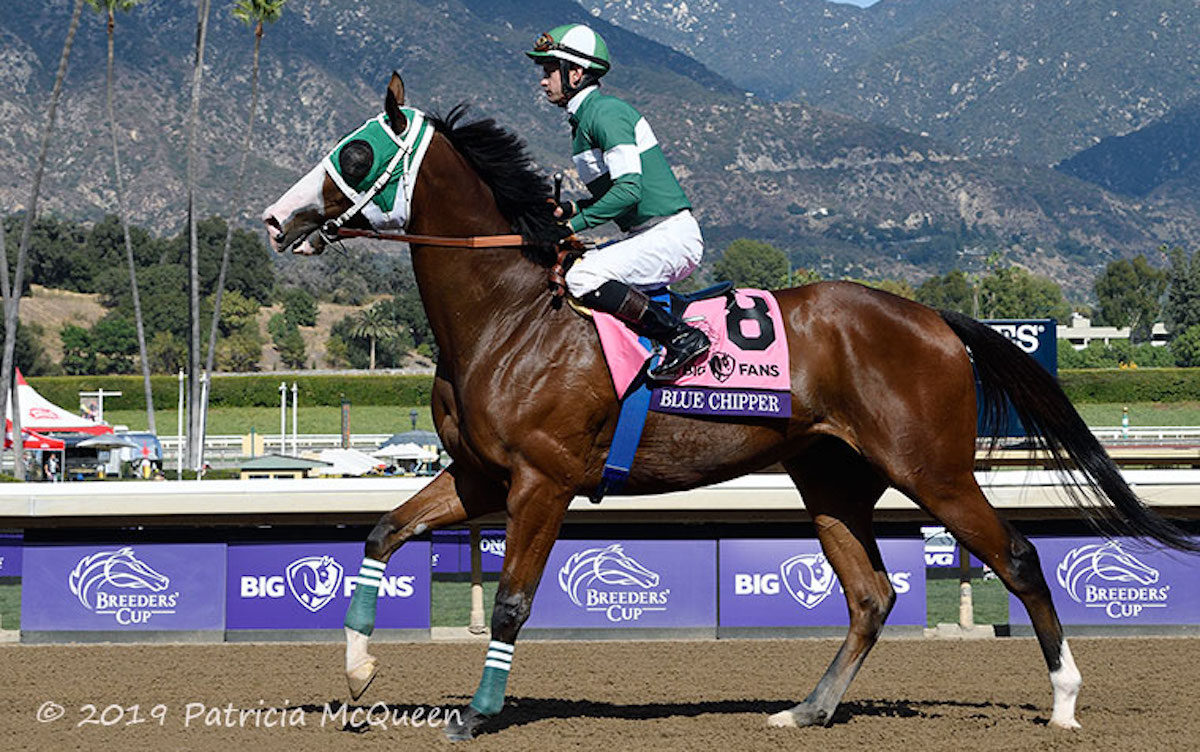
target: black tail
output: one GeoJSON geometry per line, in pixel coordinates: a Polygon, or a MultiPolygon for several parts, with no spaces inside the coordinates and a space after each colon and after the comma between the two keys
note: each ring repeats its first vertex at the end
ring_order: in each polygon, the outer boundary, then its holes
{"type": "Polygon", "coordinates": [[[1200,551],[1200,543],[1151,509],[1130,489],[1116,466],[1074,408],[1055,379],[1033,359],[999,333],[969,317],[955,312],[940,311],[942,318],[969,349],[977,378],[982,388],[982,404],[978,407],[986,426],[1003,426],[1006,420],[1007,402],[1011,403],[1027,434],[1037,446],[1049,452],[1072,500],[1103,533],[1119,532],[1097,517],[1088,502],[1088,496],[1114,507],[1130,534],[1151,538],[1171,548],[1186,551],[1200,551]],[[1081,471],[1084,481],[1071,472],[1072,468],[1081,471]]]}

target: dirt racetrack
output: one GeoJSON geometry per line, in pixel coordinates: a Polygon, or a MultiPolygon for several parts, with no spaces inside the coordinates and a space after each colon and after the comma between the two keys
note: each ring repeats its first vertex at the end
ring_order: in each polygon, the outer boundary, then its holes
{"type": "Polygon", "coordinates": [[[466,704],[478,680],[485,647],[480,643],[374,645],[383,670],[358,707],[359,718],[377,701],[372,724],[346,729],[354,710],[340,705],[345,698],[341,645],[259,644],[120,646],[0,646],[0,748],[42,750],[230,750],[273,751],[461,749],[488,750],[822,750],[926,752],[932,750],[1196,750],[1200,745],[1200,639],[1072,639],[1072,648],[1085,680],[1077,715],[1084,729],[1072,733],[1047,727],[1052,693],[1037,645],[1031,638],[980,641],[894,640],[881,642],[865,664],[831,728],[767,729],[766,716],[804,698],[839,644],[830,640],[601,643],[527,642],[518,645],[506,712],[487,734],[470,743],[452,745],[426,723],[432,708],[466,704]]]}

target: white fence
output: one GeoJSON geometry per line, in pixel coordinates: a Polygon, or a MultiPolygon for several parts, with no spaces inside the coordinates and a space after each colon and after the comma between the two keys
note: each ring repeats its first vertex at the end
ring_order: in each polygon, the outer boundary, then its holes
{"type": "MultiPolygon", "coordinates": [[[[1106,445],[1136,444],[1141,445],[1186,444],[1200,444],[1200,427],[1186,426],[1144,427],[1124,429],[1120,427],[1096,427],[1092,429],[1095,436],[1106,445]]],[[[285,439],[278,434],[259,434],[264,441],[264,452],[290,455],[307,452],[318,452],[323,449],[341,447],[341,434],[298,434],[294,447],[290,433],[285,439]]],[[[206,438],[205,459],[214,466],[229,464],[248,455],[243,450],[245,437],[241,435],[213,435],[206,438]]],[[[350,434],[350,448],[369,452],[377,448],[393,434],[350,434]]],[[[160,436],[168,466],[178,457],[178,438],[174,435],[160,436]]]]}

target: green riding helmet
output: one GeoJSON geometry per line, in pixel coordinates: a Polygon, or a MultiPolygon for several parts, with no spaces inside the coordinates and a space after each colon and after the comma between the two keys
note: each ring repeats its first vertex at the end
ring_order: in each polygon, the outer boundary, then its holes
{"type": "Polygon", "coordinates": [[[525,52],[530,58],[539,63],[553,58],[579,65],[597,77],[602,76],[610,70],[611,64],[607,45],[601,36],[589,27],[579,24],[569,24],[557,27],[540,35],[536,41],[533,50],[525,52]]]}

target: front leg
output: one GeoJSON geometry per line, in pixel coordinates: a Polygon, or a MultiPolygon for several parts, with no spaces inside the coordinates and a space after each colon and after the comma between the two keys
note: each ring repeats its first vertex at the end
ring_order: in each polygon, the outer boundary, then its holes
{"type": "Polygon", "coordinates": [[[410,537],[451,524],[459,523],[502,508],[504,499],[503,488],[455,463],[439,474],[427,485],[405,503],[382,516],[370,534],[365,546],[365,556],[344,622],[346,639],[345,670],[352,700],[359,699],[376,676],[378,665],[377,659],[368,652],[368,640],[374,629],[378,594],[383,574],[390,556],[410,537]]]}
{"type": "Polygon", "coordinates": [[[506,551],[491,622],[491,637],[479,686],[459,721],[449,723],[445,730],[447,737],[455,741],[473,738],[481,725],[501,711],[513,658],[516,638],[521,627],[529,617],[534,595],[550,552],[558,535],[565,512],[574,493],[538,474],[530,472],[515,480],[509,496],[506,551]]]}

